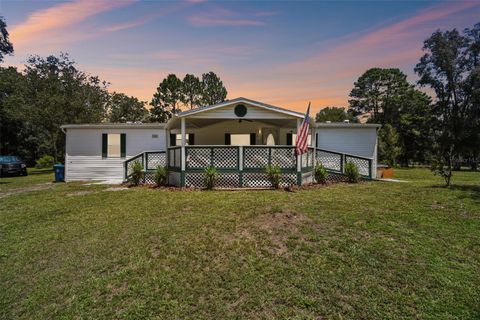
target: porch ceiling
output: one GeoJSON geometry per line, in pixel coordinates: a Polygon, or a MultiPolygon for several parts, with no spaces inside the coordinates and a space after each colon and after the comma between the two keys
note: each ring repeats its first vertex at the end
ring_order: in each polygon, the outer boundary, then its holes
{"type": "MultiPolygon", "coordinates": [[[[234,120],[236,122],[249,122],[260,123],[276,127],[283,128],[296,128],[296,119],[260,119],[256,120],[252,119],[240,119],[236,120],[232,119],[225,119],[193,118],[186,118],[185,123],[187,129],[196,128],[201,128],[205,127],[226,121],[230,121],[234,120]]],[[[171,120],[169,124],[169,129],[180,129],[181,125],[180,118],[176,118],[171,120]]]]}

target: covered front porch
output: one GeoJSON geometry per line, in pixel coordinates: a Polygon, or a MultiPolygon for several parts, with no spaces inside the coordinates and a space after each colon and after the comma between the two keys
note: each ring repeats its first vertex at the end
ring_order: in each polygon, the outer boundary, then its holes
{"type": "MultiPolygon", "coordinates": [[[[183,187],[203,187],[204,173],[205,168],[214,167],[218,172],[217,186],[230,188],[246,187],[250,188],[271,186],[265,171],[268,165],[278,166],[281,171],[281,186],[306,183],[313,180],[312,172],[315,161],[314,147],[310,147],[308,152],[300,157],[295,156],[295,144],[296,134],[303,118],[302,114],[286,110],[260,105],[248,101],[229,102],[217,108],[203,110],[195,110],[184,112],[170,121],[167,128],[168,146],[167,150],[168,166],[170,173],[170,183],[183,187]]],[[[310,144],[315,143],[312,139],[315,135],[310,133],[310,144]]]]}
{"type": "Polygon", "coordinates": [[[154,170],[158,165],[167,166],[169,171],[169,183],[174,186],[185,187],[204,188],[205,168],[215,168],[218,173],[217,188],[265,188],[271,186],[266,170],[269,165],[278,166],[281,172],[281,187],[306,184],[314,181],[314,165],[321,162],[334,176],[343,174],[345,162],[354,162],[359,167],[361,175],[365,177],[372,177],[372,159],[365,158],[316,148],[316,126],[311,124],[308,137],[308,151],[300,156],[295,155],[296,134],[305,115],[300,113],[260,103],[242,98],[216,105],[182,112],[169,121],[166,128],[166,151],[146,152],[128,160],[125,165],[125,179],[128,179],[133,161],[142,161],[145,172],[145,183],[153,182],[154,170]]]}

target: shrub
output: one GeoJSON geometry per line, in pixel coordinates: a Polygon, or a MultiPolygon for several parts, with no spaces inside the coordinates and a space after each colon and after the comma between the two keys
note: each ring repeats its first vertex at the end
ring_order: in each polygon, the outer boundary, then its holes
{"type": "Polygon", "coordinates": [[[209,190],[213,189],[218,178],[218,174],[217,169],[213,167],[209,167],[204,170],[204,182],[207,189],[209,190]]]}
{"type": "Polygon", "coordinates": [[[52,168],[54,164],[54,159],[52,156],[48,155],[45,155],[43,156],[37,160],[36,159],[36,163],[35,167],[38,169],[47,168],[52,168]]]}
{"type": "Polygon", "coordinates": [[[155,177],[154,177],[156,185],[159,186],[164,186],[167,184],[168,178],[168,168],[164,166],[158,166],[156,169],[155,173],[155,177]]]}
{"type": "Polygon", "coordinates": [[[327,179],[328,173],[324,166],[321,164],[317,164],[314,169],[314,173],[315,179],[317,183],[325,184],[327,179]]]}
{"type": "Polygon", "coordinates": [[[266,171],[268,178],[268,179],[272,185],[275,189],[278,189],[280,184],[281,171],[279,166],[275,165],[269,165],[266,167],[266,171]]]}
{"type": "Polygon", "coordinates": [[[345,171],[344,171],[347,177],[349,183],[357,183],[359,180],[360,176],[359,171],[356,165],[352,162],[347,162],[345,165],[345,171]]]}
{"type": "Polygon", "coordinates": [[[451,181],[452,175],[452,171],[451,167],[446,164],[442,157],[437,157],[432,159],[430,170],[435,174],[433,175],[437,175],[443,178],[445,182],[446,186],[449,186],[451,181]]]}
{"type": "Polygon", "coordinates": [[[132,166],[132,170],[133,170],[132,174],[130,178],[131,183],[135,186],[138,186],[140,183],[142,179],[144,174],[143,170],[143,166],[141,162],[139,161],[135,161],[132,166]]]}

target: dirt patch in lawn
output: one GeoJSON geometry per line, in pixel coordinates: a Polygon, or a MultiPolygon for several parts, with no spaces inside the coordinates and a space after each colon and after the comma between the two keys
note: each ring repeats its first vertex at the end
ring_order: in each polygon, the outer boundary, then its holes
{"type": "Polygon", "coordinates": [[[311,219],[304,215],[293,212],[279,212],[275,213],[270,213],[262,214],[256,217],[253,222],[254,226],[268,235],[268,237],[272,244],[271,252],[280,255],[288,254],[287,241],[292,238],[304,241],[304,236],[301,230],[302,226],[312,223],[311,219]]]}
{"type": "Polygon", "coordinates": [[[97,193],[96,191],[88,190],[79,190],[81,191],[70,192],[72,193],[67,193],[66,196],[81,196],[89,194],[97,193]]]}
{"type": "Polygon", "coordinates": [[[6,192],[4,192],[0,193],[0,198],[4,198],[9,196],[23,193],[28,192],[42,190],[48,189],[53,187],[54,183],[49,182],[49,183],[38,184],[27,187],[21,188],[11,189],[6,192]]]}
{"type": "Polygon", "coordinates": [[[260,214],[250,219],[239,225],[234,233],[230,234],[226,240],[227,243],[232,243],[237,241],[258,242],[260,247],[265,245],[260,244],[266,240],[268,244],[266,247],[269,252],[278,255],[289,255],[289,249],[287,244],[289,240],[302,241],[307,241],[301,228],[314,224],[313,220],[303,214],[287,211],[280,211],[282,212],[266,213],[260,214]]]}
{"type": "Polygon", "coordinates": [[[102,191],[109,192],[113,192],[126,190],[130,189],[127,187],[118,186],[116,187],[110,187],[102,191]]]}

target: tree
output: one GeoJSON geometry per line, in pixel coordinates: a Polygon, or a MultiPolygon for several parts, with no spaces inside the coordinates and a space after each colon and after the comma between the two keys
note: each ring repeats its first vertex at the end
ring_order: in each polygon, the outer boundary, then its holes
{"type": "Polygon", "coordinates": [[[344,120],[355,121],[356,121],[352,114],[346,112],[344,108],[340,107],[327,107],[322,109],[316,114],[316,118],[315,121],[318,122],[324,122],[328,121],[335,122],[343,122],[344,120]]]}
{"type": "Polygon", "coordinates": [[[473,29],[465,29],[465,35],[468,41],[467,54],[467,60],[469,64],[469,68],[472,70],[467,79],[465,89],[469,102],[468,114],[467,116],[468,120],[464,129],[465,140],[462,146],[462,150],[463,156],[470,160],[470,165],[472,170],[478,170],[478,165],[477,164],[480,159],[480,23],[476,23],[473,29]]]}
{"type": "Polygon", "coordinates": [[[107,83],[102,81],[97,77],[90,76],[76,68],[74,61],[70,60],[68,54],[60,54],[60,57],[50,56],[44,58],[37,56],[30,56],[27,62],[25,73],[26,88],[24,97],[25,103],[22,110],[22,117],[34,130],[35,136],[42,138],[37,143],[37,149],[46,154],[51,154],[56,161],[63,158],[64,138],[59,126],[69,123],[97,123],[104,120],[106,107],[108,99],[108,93],[106,89],[107,83]]]}
{"type": "Polygon", "coordinates": [[[396,115],[396,106],[400,97],[410,86],[406,79],[406,75],[396,68],[383,69],[381,68],[371,68],[364,73],[354,84],[354,88],[350,91],[349,111],[356,116],[367,113],[371,115],[372,120],[383,125],[393,119],[396,115]]]}
{"type": "Polygon", "coordinates": [[[380,160],[388,163],[388,165],[393,166],[396,164],[396,158],[400,155],[401,151],[399,140],[399,136],[397,132],[393,126],[387,123],[384,127],[379,130],[378,135],[378,151],[379,155],[378,156],[380,160]]]}
{"type": "Polygon", "coordinates": [[[24,98],[25,80],[22,74],[13,67],[4,68],[0,67],[0,154],[17,154],[25,158],[24,152],[19,152],[19,149],[25,145],[22,138],[25,132],[26,126],[27,124],[23,120],[19,111],[23,108],[24,103],[24,98]]]}
{"type": "Polygon", "coordinates": [[[110,97],[108,104],[108,120],[113,123],[120,123],[141,121],[145,121],[147,118],[149,113],[145,106],[145,102],[140,101],[136,98],[132,96],[130,97],[122,93],[113,92],[110,97]]]}
{"type": "Polygon", "coordinates": [[[202,85],[198,77],[192,74],[186,74],[183,80],[182,85],[182,102],[191,109],[200,105],[202,97],[202,85]]]}
{"type": "Polygon", "coordinates": [[[398,115],[391,123],[398,133],[399,137],[399,143],[401,147],[401,153],[398,157],[402,166],[408,166],[410,161],[414,161],[424,163],[428,160],[432,150],[434,131],[437,125],[437,120],[432,110],[430,97],[424,93],[412,88],[403,95],[399,105],[398,115]]]}
{"type": "Polygon", "coordinates": [[[182,96],[182,81],[174,74],[169,74],[159,85],[156,92],[154,94],[151,104],[154,107],[150,109],[151,115],[151,120],[157,122],[165,122],[171,118],[172,114],[177,114],[180,110],[179,103],[181,102],[182,96]]]}
{"type": "Polygon", "coordinates": [[[9,40],[9,34],[7,30],[7,25],[3,17],[1,15],[0,18],[0,63],[3,62],[4,56],[5,55],[9,55],[13,54],[14,49],[12,44],[9,40]]]}
{"type": "Polygon", "coordinates": [[[209,72],[202,75],[202,103],[205,105],[212,105],[223,102],[226,100],[227,95],[227,91],[223,83],[217,75],[213,72],[209,72]]]}
{"type": "Polygon", "coordinates": [[[351,98],[349,112],[359,116],[367,116],[367,122],[380,123],[384,126],[390,124],[398,134],[398,142],[402,152],[396,157],[403,166],[408,166],[411,161],[426,162],[426,155],[431,154],[433,129],[436,122],[432,111],[430,98],[424,93],[418,90],[412,85],[407,82],[406,77],[399,69],[386,69],[375,68],[367,70],[359,79],[350,93],[351,98]]]}
{"type": "Polygon", "coordinates": [[[468,42],[468,50],[467,48],[468,56],[468,60],[470,64],[471,68],[477,68],[480,64],[480,23],[476,23],[472,29],[466,28],[464,32],[468,42]]]}
{"type": "Polygon", "coordinates": [[[451,180],[451,173],[454,160],[461,152],[462,141],[465,137],[464,129],[468,121],[467,117],[469,105],[468,97],[465,93],[466,85],[470,67],[466,55],[466,50],[469,46],[468,39],[455,30],[449,31],[435,31],[424,43],[423,50],[426,52],[414,69],[420,78],[418,83],[423,86],[429,86],[435,91],[436,97],[435,105],[439,123],[435,161],[437,168],[442,168],[442,172],[448,172],[446,181],[447,187],[451,180]]]}

